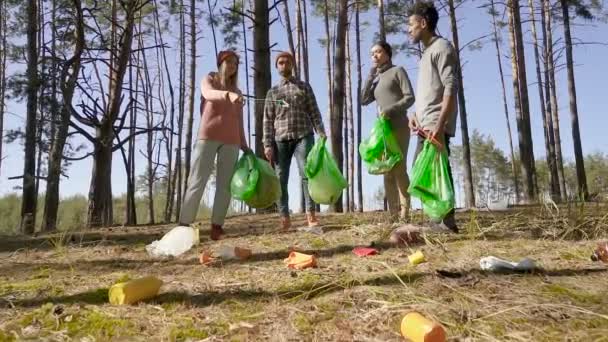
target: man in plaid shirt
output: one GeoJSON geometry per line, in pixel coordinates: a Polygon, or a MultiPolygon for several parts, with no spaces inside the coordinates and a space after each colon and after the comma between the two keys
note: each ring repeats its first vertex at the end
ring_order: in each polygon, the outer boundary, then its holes
{"type": "Polygon", "coordinates": [[[319,224],[315,216],[315,205],[311,199],[308,190],[308,181],[305,175],[304,169],[307,156],[314,143],[313,130],[321,137],[326,137],[321,115],[312,89],[310,85],[293,77],[294,58],[289,52],[280,52],[276,58],[275,65],[281,77],[280,83],[269,90],[266,97],[263,122],[263,140],[265,156],[271,163],[275,164],[281,185],[282,195],[278,204],[281,217],[282,228],[285,232],[291,228],[288,191],[288,184],[290,167],[293,156],[295,155],[298,167],[305,199],[308,224],[311,228],[319,224]]]}

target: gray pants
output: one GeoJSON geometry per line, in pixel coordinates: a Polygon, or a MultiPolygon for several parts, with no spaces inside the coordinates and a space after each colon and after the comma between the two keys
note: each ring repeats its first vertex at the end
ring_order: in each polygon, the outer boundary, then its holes
{"type": "Polygon", "coordinates": [[[307,156],[314,144],[314,136],[311,134],[296,140],[276,141],[277,161],[276,169],[280,180],[281,188],[282,192],[280,200],[278,204],[280,212],[282,216],[289,216],[289,207],[288,184],[291,162],[294,155],[298,167],[301,180],[301,187],[304,194],[306,209],[307,212],[315,212],[315,205],[310,197],[308,189],[308,180],[304,171],[307,156]]]}
{"type": "Polygon", "coordinates": [[[188,187],[184,194],[184,200],[181,210],[179,222],[183,224],[190,224],[195,220],[206,185],[213,170],[217,155],[216,188],[212,211],[211,224],[223,225],[231,199],[230,190],[230,183],[238,156],[240,148],[236,145],[231,145],[211,140],[199,140],[195,145],[193,160],[188,182],[188,187]]]}

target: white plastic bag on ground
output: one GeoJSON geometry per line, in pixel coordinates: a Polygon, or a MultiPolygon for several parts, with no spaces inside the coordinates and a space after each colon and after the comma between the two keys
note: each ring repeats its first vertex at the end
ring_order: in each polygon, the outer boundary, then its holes
{"type": "Polygon", "coordinates": [[[480,263],[480,267],[482,270],[489,271],[497,272],[504,271],[530,271],[538,268],[535,261],[529,258],[523,258],[519,263],[512,262],[492,256],[481,258],[480,263]]]}
{"type": "Polygon", "coordinates": [[[154,257],[175,256],[179,256],[192,248],[192,246],[199,243],[199,231],[195,228],[184,226],[177,226],[168,232],[159,240],[154,241],[150,244],[146,246],[146,250],[150,256],[154,257]]]}

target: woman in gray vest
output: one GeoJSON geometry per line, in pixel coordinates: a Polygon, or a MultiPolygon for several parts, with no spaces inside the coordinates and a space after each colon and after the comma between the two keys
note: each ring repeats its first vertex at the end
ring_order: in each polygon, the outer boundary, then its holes
{"type": "Polygon", "coordinates": [[[388,43],[381,41],[373,45],[371,51],[372,66],[362,91],[362,104],[367,105],[375,101],[378,108],[378,114],[390,120],[395,135],[401,148],[404,157],[390,172],[384,175],[384,183],[389,211],[393,219],[402,219],[406,220],[409,218],[410,198],[407,192],[409,184],[406,160],[410,136],[408,125],[407,111],[415,102],[414,92],[407,74],[403,67],[392,65],[392,48],[388,43]]]}

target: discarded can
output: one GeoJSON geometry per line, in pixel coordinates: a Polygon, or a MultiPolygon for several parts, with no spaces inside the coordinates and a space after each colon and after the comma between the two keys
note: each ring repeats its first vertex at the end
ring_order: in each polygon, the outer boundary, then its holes
{"type": "Polygon", "coordinates": [[[416,265],[426,262],[426,259],[422,252],[419,250],[409,256],[408,257],[410,264],[415,266],[416,265]]]}
{"type": "Polygon", "coordinates": [[[401,332],[404,337],[414,342],[446,342],[446,332],[442,325],[427,318],[416,312],[411,312],[404,316],[401,323],[401,332]]]}
{"type": "Polygon", "coordinates": [[[139,301],[155,297],[157,295],[162,284],[161,280],[152,276],[145,277],[125,282],[114,284],[109,290],[109,299],[110,303],[115,305],[132,304],[139,301]]]}

